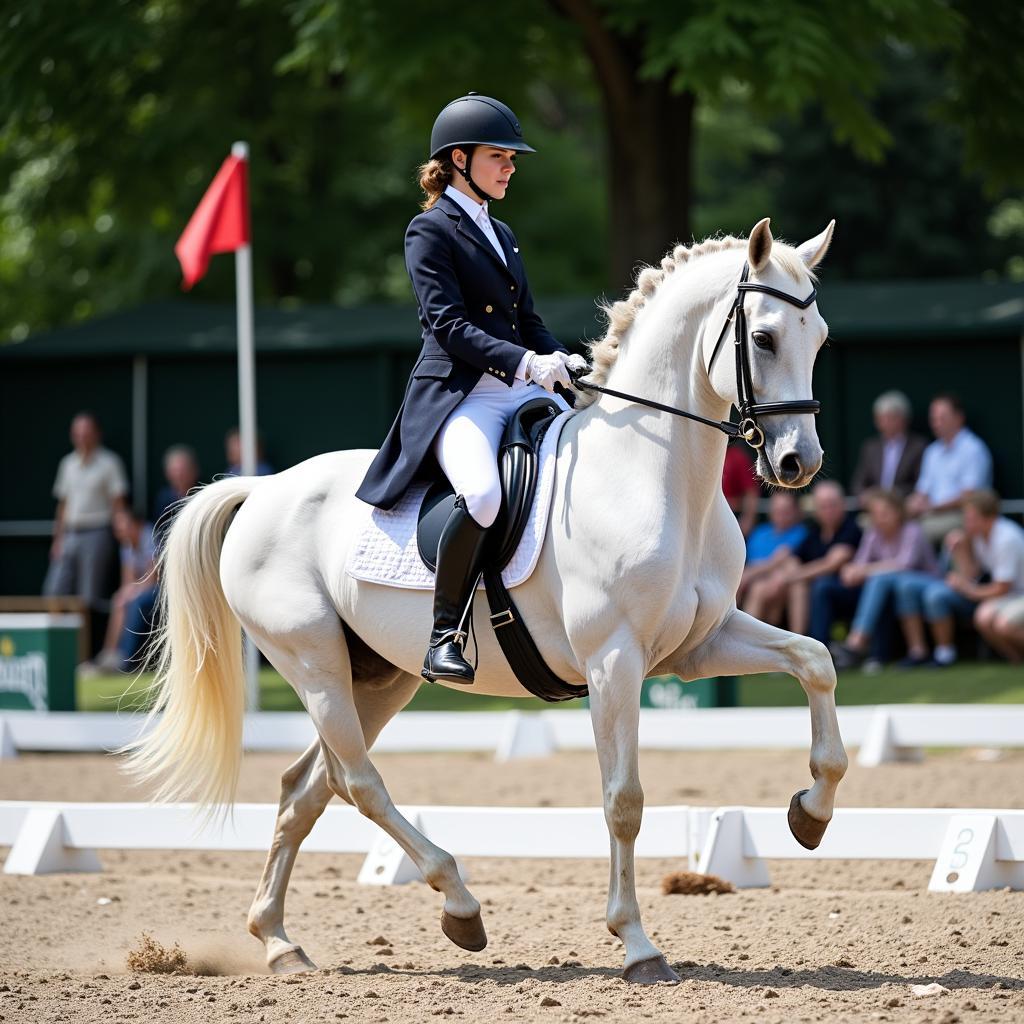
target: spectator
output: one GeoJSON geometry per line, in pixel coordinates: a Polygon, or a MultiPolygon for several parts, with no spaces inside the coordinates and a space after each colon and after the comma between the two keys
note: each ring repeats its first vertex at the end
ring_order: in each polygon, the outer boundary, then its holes
{"type": "Polygon", "coordinates": [[[852,484],[853,493],[860,498],[867,490],[877,488],[894,491],[904,498],[911,493],[919,476],[923,456],[927,443],[923,437],[909,431],[912,410],[909,399],[902,392],[894,390],[880,394],[873,404],[873,416],[878,435],[868,439],[862,445],[852,484]]]}
{"type": "Polygon", "coordinates": [[[862,535],[854,516],[846,514],[844,490],[836,481],[825,480],[817,483],[812,490],[813,516],[804,539],[774,573],[756,580],[750,585],[743,607],[751,615],[774,624],[781,624],[784,616],[791,631],[806,634],[809,624],[809,591],[811,581],[827,576],[833,576],[854,556],[862,535]]]}
{"type": "Polygon", "coordinates": [[[956,396],[941,393],[933,398],[929,411],[929,422],[936,439],[925,450],[920,474],[914,490],[907,501],[908,514],[921,518],[921,526],[932,543],[940,543],[945,535],[962,524],[961,500],[968,491],[990,487],[992,480],[992,458],[986,444],[966,426],[963,406],[956,396]]]}
{"type": "MultiPolygon", "coordinates": [[[[241,442],[239,429],[235,427],[228,431],[225,437],[225,451],[228,465],[224,475],[235,476],[242,476],[241,465],[241,442]]],[[[262,439],[257,435],[256,446],[257,463],[256,476],[272,475],[274,471],[270,464],[265,460],[262,439]]]]}
{"type": "Polygon", "coordinates": [[[802,542],[807,532],[795,495],[788,491],[779,491],[771,495],[769,503],[768,522],[754,528],[747,541],[747,563],[744,569],[737,595],[738,604],[744,599],[748,587],[754,582],[775,572],[802,542]]]}
{"type": "Polygon", "coordinates": [[[163,537],[169,527],[174,515],[176,505],[197,485],[199,478],[199,464],[194,450],[185,444],[176,444],[166,450],[163,461],[165,479],[167,483],[158,492],[153,509],[153,520],[157,547],[161,547],[163,537]]]}
{"type": "Polygon", "coordinates": [[[912,571],[932,580],[936,569],[935,555],[919,524],[905,521],[902,499],[893,492],[877,490],[864,495],[871,526],[863,537],[854,558],[840,570],[839,577],[822,577],[812,586],[810,635],[824,643],[829,644],[832,626],[838,618],[852,616],[851,628],[846,644],[831,647],[837,667],[849,667],[864,660],[869,653],[876,662],[884,661],[886,633],[879,629],[897,575],[912,571]]]}
{"type": "Polygon", "coordinates": [[[1006,647],[1000,643],[1003,626],[995,627],[995,620],[1008,609],[1016,616],[1016,599],[1024,594],[1024,530],[1009,520],[999,516],[999,497],[990,489],[969,492],[963,500],[964,528],[948,534],[945,545],[953,560],[953,569],[943,581],[909,576],[897,584],[896,601],[908,648],[907,665],[914,666],[928,663],[940,666],[952,665],[957,659],[954,629],[956,618],[973,619],[984,636],[993,640],[993,646],[1002,653],[1017,653],[1017,647],[1006,647]],[[934,650],[930,663],[927,654],[924,620],[930,625],[934,641],[934,650]],[[979,582],[987,574],[988,582],[979,582]]]}
{"type": "Polygon", "coordinates": [[[80,676],[94,675],[100,671],[129,671],[132,660],[150,631],[152,614],[157,594],[153,527],[128,510],[122,509],[115,514],[113,522],[114,534],[120,545],[121,585],[113,596],[111,613],[104,645],[94,661],[79,666],[80,676]]]}
{"type": "Polygon", "coordinates": [[[76,595],[84,599],[93,610],[102,610],[108,595],[108,578],[113,567],[114,543],[111,527],[113,514],[124,506],[127,483],[123,463],[118,456],[101,445],[102,436],[97,418],[91,412],[80,412],[71,420],[70,437],[74,450],[60,460],[53,491],[57,503],[49,565],[43,588],[44,595],[76,595]]]}
{"type": "Polygon", "coordinates": [[[744,537],[748,537],[756,522],[761,491],[752,462],[739,445],[730,443],[726,449],[722,483],[724,494],[731,509],[737,517],[744,537]]]}

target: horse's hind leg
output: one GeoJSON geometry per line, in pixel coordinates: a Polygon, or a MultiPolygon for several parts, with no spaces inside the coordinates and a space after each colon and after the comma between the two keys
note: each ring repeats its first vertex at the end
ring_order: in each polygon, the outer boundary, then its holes
{"type": "Polygon", "coordinates": [[[368,687],[365,699],[355,697],[349,648],[336,612],[321,594],[303,594],[294,604],[303,611],[303,625],[290,630],[262,631],[257,623],[242,622],[269,659],[296,690],[312,718],[322,741],[327,784],[333,792],[354,804],[361,813],[380,826],[404,849],[430,886],[446,895],[441,928],[452,941],[466,949],[477,950],[487,945],[477,902],[460,878],[453,857],[429,841],[398,812],[367,753],[368,744],[360,721],[359,704],[364,701],[368,706],[381,699],[374,687],[368,687]]]}
{"type": "Polygon", "coordinates": [[[299,847],[330,800],[332,792],[326,781],[326,771],[318,738],[282,776],[282,790],[274,835],[262,876],[248,916],[248,931],[265,944],[267,966],[275,973],[292,973],[316,969],[300,946],[289,940],[284,928],[284,911],[285,893],[299,847]]]}
{"type": "MultiPolygon", "coordinates": [[[[275,973],[293,973],[316,969],[300,945],[290,942],[284,928],[285,895],[296,856],[300,846],[334,794],[328,782],[321,742],[318,738],[282,776],[282,792],[274,836],[263,873],[249,913],[248,930],[265,944],[268,967],[275,973]]],[[[385,724],[407,703],[420,684],[420,680],[387,666],[389,679],[378,673],[363,685],[355,684],[355,701],[366,744],[371,745],[385,724]]]]}

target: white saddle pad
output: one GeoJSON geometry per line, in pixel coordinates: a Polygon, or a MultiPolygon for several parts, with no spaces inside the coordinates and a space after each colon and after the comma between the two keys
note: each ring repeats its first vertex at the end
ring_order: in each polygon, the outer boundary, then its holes
{"type": "MultiPolygon", "coordinates": [[[[416,542],[418,514],[427,485],[418,484],[409,488],[392,510],[384,511],[370,506],[356,543],[351,548],[346,566],[347,575],[363,581],[404,588],[433,590],[434,575],[421,559],[416,542]]],[[[555,477],[555,461],[557,442],[565,421],[573,412],[568,411],[559,415],[550,425],[541,444],[538,461],[538,478],[534,502],[521,540],[512,558],[501,574],[504,582],[509,588],[519,585],[529,578],[539,559],[550,511],[555,477]]]]}

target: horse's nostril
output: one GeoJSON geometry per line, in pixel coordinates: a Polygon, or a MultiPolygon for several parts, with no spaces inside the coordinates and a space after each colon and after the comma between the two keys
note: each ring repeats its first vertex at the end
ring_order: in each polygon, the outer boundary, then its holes
{"type": "Polygon", "coordinates": [[[780,474],[783,479],[787,481],[797,479],[801,476],[803,469],[802,465],[796,453],[791,452],[784,455],[780,462],[780,474]]]}

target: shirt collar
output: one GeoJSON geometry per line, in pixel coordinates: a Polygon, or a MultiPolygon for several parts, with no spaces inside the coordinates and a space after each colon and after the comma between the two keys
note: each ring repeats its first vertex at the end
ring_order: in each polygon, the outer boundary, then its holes
{"type": "Polygon", "coordinates": [[[478,222],[482,211],[486,214],[488,205],[486,201],[479,203],[450,184],[446,186],[444,194],[457,203],[470,217],[474,222],[478,222]]]}

